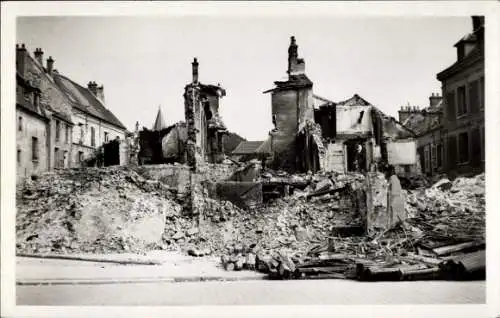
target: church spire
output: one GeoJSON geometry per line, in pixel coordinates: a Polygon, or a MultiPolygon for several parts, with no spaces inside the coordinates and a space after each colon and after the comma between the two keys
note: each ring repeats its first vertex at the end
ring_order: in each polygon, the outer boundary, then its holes
{"type": "Polygon", "coordinates": [[[159,105],[158,108],[158,112],[154,123],[152,129],[154,131],[159,131],[167,127],[166,123],[165,122],[161,108],[161,105],[159,105]]]}

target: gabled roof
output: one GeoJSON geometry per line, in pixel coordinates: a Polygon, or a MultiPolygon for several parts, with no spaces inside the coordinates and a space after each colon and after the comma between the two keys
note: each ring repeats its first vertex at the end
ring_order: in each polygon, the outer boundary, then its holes
{"type": "Polygon", "coordinates": [[[120,122],[112,112],[105,108],[103,104],[87,89],[66,77],[62,75],[54,73],[53,76],[55,82],[58,86],[65,94],[71,102],[73,106],[81,111],[91,115],[106,122],[122,129],[126,129],[124,125],[120,122]]]}
{"type": "Polygon", "coordinates": [[[344,106],[373,106],[373,105],[361,97],[357,94],[354,94],[353,97],[352,97],[348,99],[337,103],[337,105],[344,106]]]}
{"type": "Polygon", "coordinates": [[[242,141],[236,148],[232,153],[234,155],[244,155],[255,154],[257,149],[263,144],[263,141],[242,141]]]}
{"type": "Polygon", "coordinates": [[[167,126],[162,113],[161,108],[159,108],[158,111],[155,121],[152,127],[152,130],[157,131],[159,131],[167,127],[167,126]]]}

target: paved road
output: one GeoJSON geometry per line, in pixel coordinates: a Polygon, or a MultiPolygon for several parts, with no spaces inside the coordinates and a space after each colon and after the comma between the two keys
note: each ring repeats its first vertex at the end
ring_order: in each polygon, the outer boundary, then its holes
{"type": "Polygon", "coordinates": [[[104,284],[86,285],[19,286],[16,287],[17,305],[113,305],[117,306],[132,305],[152,306],[157,305],[274,305],[339,304],[454,304],[458,303],[479,304],[485,303],[485,281],[459,282],[432,281],[426,282],[393,282],[373,283],[338,280],[318,280],[296,281],[259,281],[213,282],[157,283],[104,284]]]}

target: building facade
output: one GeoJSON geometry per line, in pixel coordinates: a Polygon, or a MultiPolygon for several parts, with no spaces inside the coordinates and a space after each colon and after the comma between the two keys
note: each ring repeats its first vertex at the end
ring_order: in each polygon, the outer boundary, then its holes
{"type": "Polygon", "coordinates": [[[444,156],[444,171],[450,174],[472,173],[484,171],[485,151],[484,114],[485,99],[484,86],[484,17],[473,16],[472,21],[472,32],[466,35],[455,44],[457,55],[457,60],[454,64],[437,74],[437,79],[442,83],[443,107],[443,122],[442,133],[444,156]]]}
{"type": "Polygon", "coordinates": [[[71,107],[64,95],[58,88],[53,79],[53,58],[49,57],[44,66],[43,59],[43,51],[37,47],[31,56],[24,45],[16,45],[16,52],[16,95],[17,131],[16,136],[18,161],[17,172],[18,180],[49,170],[70,167],[69,158],[72,150],[71,137],[73,126],[71,118],[71,107]]]}
{"type": "Polygon", "coordinates": [[[444,141],[442,132],[443,128],[443,106],[442,97],[438,94],[433,93],[429,98],[429,106],[423,109],[415,106],[402,106],[399,112],[399,118],[403,125],[411,130],[416,134],[417,142],[417,148],[421,170],[424,175],[431,176],[444,172],[444,141]]]}
{"type": "MultiPolygon", "coordinates": [[[[87,89],[82,87],[61,75],[54,68],[54,59],[49,57],[44,65],[43,50],[37,47],[31,56],[24,44],[16,46],[16,117],[17,177],[18,181],[36,174],[55,169],[61,169],[81,166],[85,159],[91,156],[102,145],[114,139],[126,140],[126,129],[112,113],[104,107],[104,101],[103,88],[92,82],[87,89]]],[[[120,158],[120,164],[128,163],[127,145],[124,141],[122,145],[115,151],[120,158]]]]}

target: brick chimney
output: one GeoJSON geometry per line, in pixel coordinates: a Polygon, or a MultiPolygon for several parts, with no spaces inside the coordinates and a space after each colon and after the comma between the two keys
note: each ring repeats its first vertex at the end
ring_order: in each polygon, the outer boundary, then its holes
{"type": "Polygon", "coordinates": [[[47,73],[50,75],[52,75],[53,69],[54,61],[50,55],[49,58],[47,60],[47,65],[46,70],[47,68],[47,73]]]}
{"type": "Polygon", "coordinates": [[[442,100],[442,96],[439,95],[439,93],[432,93],[430,97],[429,98],[429,106],[432,107],[436,106],[442,100]]]}
{"type": "Polygon", "coordinates": [[[20,74],[24,76],[25,70],[25,66],[27,54],[28,54],[24,43],[20,46],[16,43],[16,69],[20,74]]]}
{"type": "Polygon", "coordinates": [[[199,64],[196,57],[195,57],[192,63],[192,83],[194,83],[194,84],[198,83],[198,68],[199,64]]]}
{"type": "Polygon", "coordinates": [[[88,86],[88,90],[94,94],[96,97],[97,95],[97,88],[98,86],[96,82],[94,81],[89,81],[88,86]]]}
{"type": "Polygon", "coordinates": [[[44,53],[41,48],[36,48],[34,52],[34,56],[36,61],[42,66],[43,66],[43,55],[44,53]]]}
{"type": "Polygon", "coordinates": [[[401,108],[398,112],[398,118],[400,123],[404,123],[408,117],[409,117],[414,114],[420,113],[422,111],[416,106],[412,106],[409,105],[405,106],[401,106],[401,108]]]}
{"type": "Polygon", "coordinates": [[[304,59],[298,58],[298,47],[296,43],[296,40],[294,36],[291,36],[290,41],[290,45],[288,49],[288,68],[287,73],[290,75],[304,74],[305,72],[305,63],[304,59]]]}
{"type": "Polygon", "coordinates": [[[104,88],[102,84],[101,86],[97,87],[97,92],[96,96],[104,105],[105,103],[104,92],[104,88]]]}

